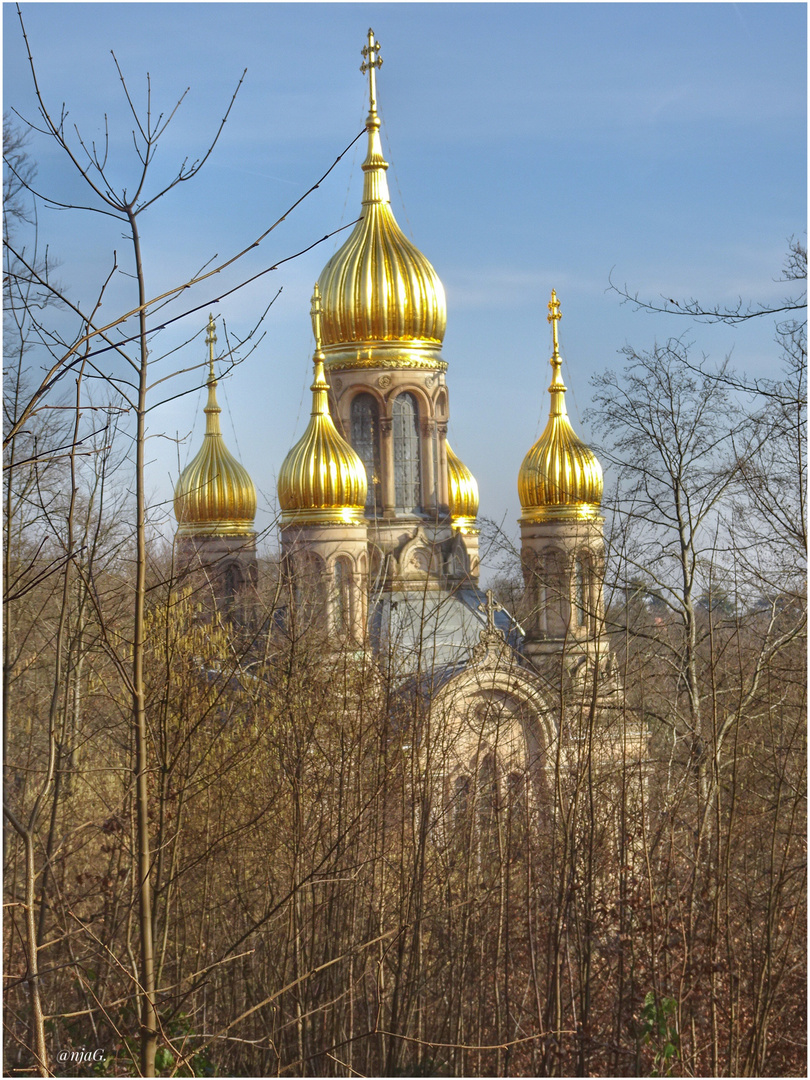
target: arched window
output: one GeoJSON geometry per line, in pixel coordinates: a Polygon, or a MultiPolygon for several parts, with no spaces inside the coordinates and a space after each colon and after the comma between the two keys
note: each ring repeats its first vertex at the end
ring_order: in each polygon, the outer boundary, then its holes
{"type": "Polygon", "coordinates": [[[418,407],[414,395],[406,392],[397,396],[393,404],[393,441],[395,484],[395,502],[398,512],[409,513],[419,510],[421,502],[421,463],[418,407]]]}
{"type": "Polygon", "coordinates": [[[382,508],[381,487],[379,420],[379,411],[377,401],[371,394],[363,393],[353,399],[351,406],[351,444],[363,461],[366,470],[368,485],[366,512],[372,514],[382,508]]]}
{"type": "Polygon", "coordinates": [[[569,586],[561,553],[553,550],[544,551],[541,569],[540,588],[541,625],[550,638],[562,638],[567,630],[570,611],[569,586]]]}
{"type": "Polygon", "coordinates": [[[507,779],[508,837],[513,850],[520,855],[526,838],[528,823],[527,787],[525,774],[517,771],[511,771],[507,779]]]}
{"type": "Polygon", "coordinates": [[[295,569],[295,608],[299,628],[304,629],[315,626],[324,627],[326,591],[324,585],[324,575],[325,568],[321,560],[313,554],[304,554],[297,562],[295,569]]]}
{"type": "Polygon", "coordinates": [[[233,601],[243,584],[242,574],[237,563],[233,562],[228,562],[224,568],[223,579],[223,588],[224,600],[229,603],[233,601]]]}
{"type": "Polygon", "coordinates": [[[333,571],[333,611],[335,632],[339,634],[348,634],[351,624],[351,567],[348,559],[341,557],[335,561],[333,571]]]}
{"type": "Polygon", "coordinates": [[[455,777],[453,796],[453,809],[455,819],[463,824],[469,811],[470,795],[470,777],[466,774],[462,774],[455,777]]]}
{"type": "Polygon", "coordinates": [[[575,561],[575,612],[576,624],[581,627],[587,625],[588,611],[589,606],[587,562],[581,557],[577,557],[575,561]]]}
{"type": "Polygon", "coordinates": [[[497,830],[501,808],[500,773],[498,758],[494,751],[490,751],[484,757],[479,766],[478,779],[478,801],[479,821],[482,832],[497,830]]]}

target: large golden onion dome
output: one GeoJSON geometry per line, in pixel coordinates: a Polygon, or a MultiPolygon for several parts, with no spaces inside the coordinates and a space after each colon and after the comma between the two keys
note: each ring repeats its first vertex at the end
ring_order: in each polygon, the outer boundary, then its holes
{"type": "Polygon", "coordinates": [[[452,450],[448,442],[446,445],[449,487],[449,508],[452,523],[454,527],[463,531],[474,526],[478,511],[479,503],[478,485],[473,475],[452,450]]]}
{"type": "Polygon", "coordinates": [[[226,448],[220,427],[220,409],[216,396],[217,382],[214,375],[214,344],[216,340],[214,317],[210,315],[206,340],[209,347],[208,401],[204,411],[206,415],[206,430],[201,449],[181,474],[175,489],[174,506],[179,536],[252,536],[257,504],[256,489],[247,471],[226,448]]]}
{"type": "Polygon", "coordinates": [[[550,362],[554,374],[549,389],[551,400],[549,420],[543,433],[524,458],[518,477],[518,491],[523,513],[522,521],[535,523],[550,520],[585,520],[598,516],[603,490],[602,468],[593,451],[577,437],[568,418],[565,402],[565,387],[561,374],[562,363],[559,352],[557,322],[561,318],[556,292],[552,289],[548,320],[553,326],[553,355],[550,362]]]}
{"type": "Polygon", "coordinates": [[[345,243],[329,261],[318,279],[323,303],[323,347],[327,370],[367,367],[406,367],[446,370],[446,363],[439,357],[446,324],[446,306],[444,288],[430,261],[404,236],[392,213],[386,174],[388,167],[381,150],[380,121],[376,108],[375,70],[383,64],[373,33],[370,29],[361,72],[369,74],[368,152],[362,167],[364,174],[362,217],[345,243]]]}
{"type": "Polygon", "coordinates": [[[310,422],[303,436],[288,454],[281,467],[278,478],[278,492],[283,524],[297,523],[303,524],[320,523],[365,524],[364,509],[367,492],[367,477],[363,461],[336,429],[330,415],[328,403],[328,384],[324,375],[324,357],[321,345],[321,302],[317,283],[312,303],[312,315],[316,346],[314,359],[313,404],[310,422]]]}

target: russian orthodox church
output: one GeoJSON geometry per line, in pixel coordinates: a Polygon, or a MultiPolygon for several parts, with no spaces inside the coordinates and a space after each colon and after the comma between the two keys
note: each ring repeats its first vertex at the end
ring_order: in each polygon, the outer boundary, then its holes
{"type": "MultiPolygon", "coordinates": [[[[550,754],[565,723],[560,704],[563,685],[568,699],[590,700],[592,686],[604,710],[610,662],[603,626],[604,552],[601,467],[594,453],[577,437],[567,416],[558,337],[560,305],[552,290],[548,316],[553,332],[549,420],[519,468],[521,558],[529,615],[523,627],[479,587],[478,489],[474,477],[448,444],[449,398],[446,363],[441,353],[446,321],[445,292],[433,265],[402,233],[391,210],[376,98],[379,46],[370,30],[361,71],[368,76],[369,103],[361,217],[348,239],[326,264],[315,286],[311,314],[315,342],[311,416],[305,432],[288,454],[278,473],[282,574],[289,587],[286,618],[316,625],[330,646],[386,658],[387,670],[426,696],[442,746],[446,787],[459,793],[485,762],[505,777],[519,778],[550,754]]],[[[202,449],[180,476],[175,498],[179,560],[205,574],[221,605],[256,580],[255,487],[221,439],[213,364],[214,321],[207,335],[210,352],[206,432],[202,449]]]]}

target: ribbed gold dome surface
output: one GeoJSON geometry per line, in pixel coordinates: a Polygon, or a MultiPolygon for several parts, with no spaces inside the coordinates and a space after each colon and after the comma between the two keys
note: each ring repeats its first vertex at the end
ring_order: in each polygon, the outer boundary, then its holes
{"type": "Polygon", "coordinates": [[[278,476],[278,491],[283,523],[323,523],[365,524],[364,509],[367,492],[367,478],[363,462],[350,445],[338,432],[330,416],[328,404],[328,385],[324,373],[324,357],[321,349],[320,328],[321,313],[319,292],[316,284],[312,312],[316,343],[312,414],[306,431],[284,460],[278,476]]]}
{"type": "Polygon", "coordinates": [[[362,217],[347,240],[326,265],[319,279],[323,308],[323,344],[327,369],[403,366],[445,369],[446,365],[438,356],[446,325],[446,305],[443,285],[430,262],[403,234],[392,213],[386,174],[388,165],[383,156],[380,139],[380,120],[376,110],[375,70],[382,65],[378,44],[370,30],[361,71],[369,73],[370,110],[367,118],[368,152],[362,167],[364,174],[362,217]]]}
{"type": "Polygon", "coordinates": [[[448,442],[446,445],[449,486],[449,506],[452,524],[458,528],[465,528],[473,525],[477,516],[479,505],[478,485],[473,475],[452,450],[448,442]]]}
{"type": "Polygon", "coordinates": [[[554,345],[551,361],[553,376],[549,390],[551,401],[549,420],[543,433],[525,457],[518,476],[518,492],[523,512],[523,522],[539,522],[548,520],[587,519],[598,515],[603,491],[602,468],[594,453],[575,433],[568,418],[565,402],[565,386],[562,379],[557,330],[560,315],[556,292],[552,290],[548,320],[552,322],[554,345]]]}
{"type": "Polygon", "coordinates": [[[205,408],[206,430],[201,449],[181,474],[175,489],[174,506],[180,536],[224,535],[231,536],[252,536],[257,503],[255,487],[247,471],[226,448],[220,427],[220,409],[216,397],[216,382],[213,366],[213,346],[216,340],[214,319],[210,316],[206,341],[209,346],[208,402],[205,408]]]}

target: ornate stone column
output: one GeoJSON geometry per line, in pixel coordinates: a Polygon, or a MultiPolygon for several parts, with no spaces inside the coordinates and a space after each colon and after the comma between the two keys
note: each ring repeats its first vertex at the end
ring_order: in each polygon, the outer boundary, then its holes
{"type": "Polygon", "coordinates": [[[448,425],[440,422],[436,424],[437,438],[438,466],[437,475],[438,480],[437,493],[437,505],[439,513],[444,514],[449,513],[449,487],[448,468],[446,444],[448,425]]]}
{"type": "Polygon", "coordinates": [[[433,433],[435,426],[435,421],[426,418],[421,421],[421,445],[422,449],[421,458],[421,503],[423,511],[435,514],[438,503],[435,483],[433,433]]]}

